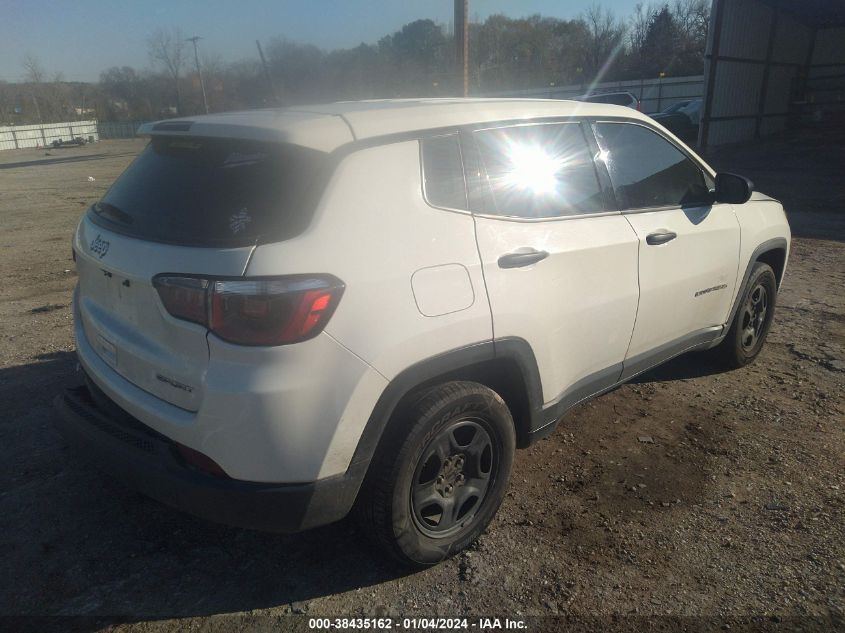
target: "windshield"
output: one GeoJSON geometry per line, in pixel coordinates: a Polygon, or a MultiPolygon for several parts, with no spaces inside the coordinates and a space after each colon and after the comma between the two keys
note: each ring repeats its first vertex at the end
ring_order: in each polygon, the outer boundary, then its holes
{"type": "Polygon", "coordinates": [[[101,201],[91,207],[89,214],[93,221],[107,228],[139,238],[190,245],[241,245],[286,239],[305,230],[325,179],[328,159],[325,154],[296,146],[233,140],[160,137],[154,139],[112,186],[101,201]]]}

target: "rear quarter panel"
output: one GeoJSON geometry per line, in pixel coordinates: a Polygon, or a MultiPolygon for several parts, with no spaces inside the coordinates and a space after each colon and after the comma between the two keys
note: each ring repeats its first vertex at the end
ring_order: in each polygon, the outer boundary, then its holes
{"type": "Polygon", "coordinates": [[[297,239],[257,247],[246,274],[333,273],[346,284],[346,291],[325,331],[389,379],[413,363],[445,351],[492,338],[492,323],[483,281],[471,215],[432,208],[423,200],[417,140],[358,150],[342,159],[326,190],[311,227],[297,239]],[[449,313],[427,317],[415,294],[412,279],[416,273],[443,266],[466,271],[472,296],[449,313]]]}
{"type": "Polygon", "coordinates": [[[326,398],[351,403],[338,421],[319,476],[334,474],[349,462],[367,421],[388,382],[415,363],[453,349],[492,339],[492,323],[475,238],[473,218],[469,214],[432,208],[423,200],[418,140],[358,150],[342,159],[325,191],[310,227],[296,239],[258,246],[247,269],[247,276],[301,273],[331,273],[346,283],[344,294],[324,333],[370,366],[382,379],[361,381],[347,392],[318,375],[308,377],[323,390],[326,398]]]}

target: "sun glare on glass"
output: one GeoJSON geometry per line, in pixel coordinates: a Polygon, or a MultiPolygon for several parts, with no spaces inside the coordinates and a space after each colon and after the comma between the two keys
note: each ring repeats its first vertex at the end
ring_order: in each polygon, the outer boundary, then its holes
{"type": "Polygon", "coordinates": [[[505,177],[505,183],[509,186],[521,189],[527,189],[536,194],[550,194],[556,191],[558,184],[557,175],[562,166],[562,159],[550,155],[539,145],[520,143],[510,143],[508,150],[508,158],[511,166],[505,177]]]}

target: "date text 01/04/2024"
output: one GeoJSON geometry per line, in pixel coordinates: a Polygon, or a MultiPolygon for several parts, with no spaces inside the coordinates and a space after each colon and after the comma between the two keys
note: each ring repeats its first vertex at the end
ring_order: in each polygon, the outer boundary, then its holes
{"type": "Polygon", "coordinates": [[[384,618],[309,618],[309,629],[325,630],[461,630],[474,629],[482,631],[495,630],[526,630],[526,624],[524,620],[505,618],[480,618],[476,620],[470,620],[466,618],[404,618],[400,620],[388,617],[384,618]]]}

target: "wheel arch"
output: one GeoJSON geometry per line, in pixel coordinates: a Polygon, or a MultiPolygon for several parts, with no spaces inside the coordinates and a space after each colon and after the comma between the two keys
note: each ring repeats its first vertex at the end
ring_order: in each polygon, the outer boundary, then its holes
{"type": "Polygon", "coordinates": [[[771,248],[758,254],[754,262],[762,262],[767,264],[774,270],[778,288],[779,288],[784,275],[787,254],[786,249],[786,244],[771,248]]]}
{"type": "Polygon", "coordinates": [[[536,360],[530,346],[524,339],[508,338],[495,341],[485,341],[443,353],[416,363],[399,373],[388,385],[377,402],[358,443],[350,467],[371,461],[381,447],[402,432],[402,426],[397,424],[404,406],[429,388],[445,382],[460,380],[476,382],[488,387],[500,395],[508,407],[514,419],[518,448],[529,446],[531,428],[535,428],[542,413],[542,393],[536,360]]]}
{"type": "Polygon", "coordinates": [[[736,289],[736,295],[726,322],[723,334],[716,340],[716,344],[722,341],[734,319],[755,263],[761,261],[771,266],[775,272],[778,288],[784,272],[788,247],[788,241],[784,236],[763,241],[752,253],[748,261],[742,278],[736,289]]]}

